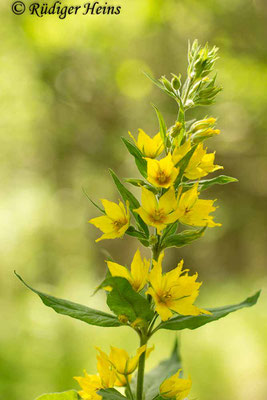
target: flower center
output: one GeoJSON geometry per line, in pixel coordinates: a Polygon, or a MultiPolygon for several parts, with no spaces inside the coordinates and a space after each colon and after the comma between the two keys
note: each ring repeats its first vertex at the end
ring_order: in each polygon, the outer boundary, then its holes
{"type": "Polygon", "coordinates": [[[165,292],[158,296],[158,299],[160,303],[162,303],[166,304],[168,301],[168,300],[172,299],[172,295],[169,292],[168,290],[167,292],[165,292]]]}
{"type": "Polygon", "coordinates": [[[161,170],[159,170],[156,177],[157,182],[160,184],[168,183],[170,177],[168,176],[166,176],[165,172],[161,170]]]}
{"type": "Polygon", "coordinates": [[[164,219],[165,215],[162,209],[156,209],[153,214],[152,219],[156,222],[164,223],[164,219]]]}
{"type": "Polygon", "coordinates": [[[113,225],[115,229],[115,230],[119,230],[120,228],[126,224],[126,220],[115,220],[117,221],[113,221],[113,225]]]}

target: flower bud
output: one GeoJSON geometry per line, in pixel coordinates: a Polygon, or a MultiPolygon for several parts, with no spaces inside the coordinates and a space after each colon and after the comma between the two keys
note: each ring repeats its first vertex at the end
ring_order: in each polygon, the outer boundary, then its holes
{"type": "Polygon", "coordinates": [[[210,128],[214,126],[216,122],[216,119],[212,117],[208,118],[207,118],[198,121],[193,124],[192,125],[190,131],[194,133],[199,130],[206,129],[210,128]]]}
{"type": "Polygon", "coordinates": [[[172,74],[173,76],[171,83],[173,89],[175,90],[179,90],[181,86],[181,76],[180,74],[178,78],[176,75],[172,74]]]}
{"type": "Polygon", "coordinates": [[[171,137],[175,138],[176,137],[177,137],[180,132],[182,127],[182,123],[177,121],[171,128],[169,133],[171,137]]]}
{"type": "Polygon", "coordinates": [[[153,235],[151,236],[149,241],[150,245],[153,245],[157,243],[157,236],[153,235]]]}
{"type": "Polygon", "coordinates": [[[160,79],[160,81],[165,87],[168,91],[173,92],[173,88],[171,82],[164,76],[163,75],[160,79]]]}
{"type": "Polygon", "coordinates": [[[119,315],[118,317],[119,321],[123,324],[127,324],[128,320],[128,317],[127,316],[122,314],[123,315],[119,315]]]}

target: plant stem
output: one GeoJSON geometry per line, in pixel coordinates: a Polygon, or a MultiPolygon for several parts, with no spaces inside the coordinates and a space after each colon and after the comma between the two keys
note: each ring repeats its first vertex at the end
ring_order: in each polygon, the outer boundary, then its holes
{"type": "Polygon", "coordinates": [[[126,387],[130,396],[131,400],[134,400],[133,394],[130,386],[129,381],[128,375],[125,376],[126,380],[126,387]]]}
{"type": "Polygon", "coordinates": [[[161,248],[159,244],[159,241],[154,247],[153,245],[152,252],[152,259],[156,261],[157,261],[161,252],[161,248]]]}
{"type": "MultiPolygon", "coordinates": [[[[137,393],[136,391],[137,397],[136,395],[137,400],[142,400],[143,396],[144,375],[145,370],[145,366],[146,352],[143,352],[139,359],[138,373],[137,378],[137,393]]],[[[147,337],[142,334],[140,340],[140,347],[146,344],[148,339],[147,337]]]]}

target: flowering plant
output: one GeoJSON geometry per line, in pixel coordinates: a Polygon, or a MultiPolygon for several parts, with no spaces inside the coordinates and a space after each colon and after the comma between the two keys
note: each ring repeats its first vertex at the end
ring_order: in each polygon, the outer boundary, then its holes
{"type": "Polygon", "coordinates": [[[199,120],[187,121],[185,117],[186,111],[197,106],[212,104],[221,88],[216,85],[216,77],[210,77],[219,51],[216,47],[211,48],[206,44],[203,48],[195,40],[188,50],[188,67],[186,80],[182,86],[181,77],[173,74],[170,81],[164,75],[158,80],[149,77],[156,85],[176,102],[178,107],[178,115],[174,125],[168,128],[160,111],[154,106],[159,122],[159,133],[151,137],[140,129],[136,139],[130,132],[130,139],[122,139],[128,151],[133,157],[142,178],[125,180],[129,184],[141,188],[141,203],[111,169],[110,173],[121,197],[118,204],[107,200],[101,200],[103,208],[92,201],[101,214],[89,221],[103,233],[96,241],[119,238],[129,235],[137,239],[142,246],[150,248],[152,253],[150,261],[142,257],[139,247],[133,256],[130,269],[110,259],[107,262],[107,276],[96,290],[105,290],[107,304],[112,313],[107,313],[48,295],[32,288],[17,275],[24,284],[39,296],[45,305],[52,308],[58,313],[101,327],[117,327],[126,326],[136,332],[140,340],[140,346],[132,357],[123,349],[112,347],[108,355],[97,347],[97,375],[88,374],[85,370],[84,376],[75,377],[82,390],[40,396],[39,400],[69,400],[73,399],[98,400],[104,399],[156,400],[171,399],[182,400],[188,397],[191,387],[191,377],[183,377],[176,341],[172,355],[162,362],[153,370],[145,374],[145,362],[153,348],[147,345],[152,336],[162,329],[177,331],[185,329],[195,329],[219,319],[236,310],[254,305],[259,297],[259,292],[238,304],[217,308],[204,309],[195,304],[201,287],[197,273],[191,275],[181,259],[175,268],[164,274],[162,265],[166,249],[173,247],[182,247],[202,237],[207,228],[220,227],[220,223],[214,221],[215,200],[203,199],[201,193],[212,185],[236,182],[234,178],[222,175],[207,179],[202,178],[224,167],[215,164],[215,153],[209,153],[204,145],[205,140],[219,134],[219,130],[215,129],[216,119],[211,117],[199,120]]]}

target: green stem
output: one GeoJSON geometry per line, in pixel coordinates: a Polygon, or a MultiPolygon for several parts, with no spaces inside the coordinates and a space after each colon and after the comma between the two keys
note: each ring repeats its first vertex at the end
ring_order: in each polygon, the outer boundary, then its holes
{"type": "Polygon", "coordinates": [[[125,376],[126,380],[126,387],[131,399],[132,400],[134,400],[134,397],[130,386],[129,381],[128,375],[125,376]]]}
{"type": "MultiPolygon", "coordinates": [[[[142,400],[143,398],[143,392],[144,378],[145,366],[146,352],[143,352],[139,359],[138,373],[137,378],[137,393],[136,391],[137,397],[136,395],[137,400],[142,400]]],[[[140,342],[140,347],[146,344],[148,340],[147,336],[141,335],[140,342]]]]}
{"type": "Polygon", "coordinates": [[[161,248],[159,242],[159,241],[153,246],[152,251],[152,256],[153,260],[158,261],[159,256],[161,252],[161,248]]]}

